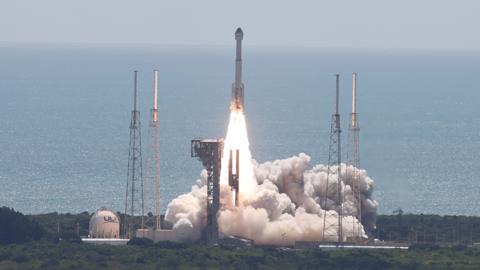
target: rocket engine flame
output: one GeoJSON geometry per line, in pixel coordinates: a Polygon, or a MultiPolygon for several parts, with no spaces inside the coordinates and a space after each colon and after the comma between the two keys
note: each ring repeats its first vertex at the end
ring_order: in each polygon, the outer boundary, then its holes
{"type": "MultiPolygon", "coordinates": [[[[254,176],[251,153],[249,147],[249,141],[246,126],[245,114],[240,110],[233,110],[230,115],[230,119],[225,140],[221,165],[220,184],[225,189],[229,186],[228,175],[230,153],[239,150],[239,160],[236,160],[236,155],[232,155],[232,162],[233,164],[232,169],[238,167],[240,171],[236,172],[239,176],[238,182],[239,184],[239,203],[241,204],[247,196],[244,194],[249,194],[254,191],[256,184],[254,176]]],[[[226,205],[230,205],[228,201],[226,205]]]]}

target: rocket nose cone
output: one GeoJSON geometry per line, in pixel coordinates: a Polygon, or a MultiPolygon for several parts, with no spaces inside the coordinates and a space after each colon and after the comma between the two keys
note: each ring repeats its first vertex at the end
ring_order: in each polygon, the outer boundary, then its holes
{"type": "Polygon", "coordinates": [[[237,29],[235,33],[235,38],[238,39],[243,39],[243,32],[241,28],[240,27],[238,28],[237,29]]]}

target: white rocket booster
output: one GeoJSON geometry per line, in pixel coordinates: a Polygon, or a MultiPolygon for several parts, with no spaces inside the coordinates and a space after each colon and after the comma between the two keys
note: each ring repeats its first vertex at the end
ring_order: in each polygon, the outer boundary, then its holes
{"type": "Polygon", "coordinates": [[[241,58],[242,52],[242,48],[243,32],[241,28],[237,28],[235,33],[236,45],[236,49],[235,72],[235,81],[232,86],[232,90],[231,111],[236,110],[243,111],[244,105],[244,86],[242,82],[242,56],[241,58]]]}

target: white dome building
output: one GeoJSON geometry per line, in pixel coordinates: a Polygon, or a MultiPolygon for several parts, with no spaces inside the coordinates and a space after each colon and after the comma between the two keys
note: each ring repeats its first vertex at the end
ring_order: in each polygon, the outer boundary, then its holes
{"type": "Polygon", "coordinates": [[[105,208],[101,208],[95,212],[95,213],[91,218],[89,224],[89,234],[90,238],[119,238],[120,234],[120,221],[118,216],[112,211],[105,208]]]}

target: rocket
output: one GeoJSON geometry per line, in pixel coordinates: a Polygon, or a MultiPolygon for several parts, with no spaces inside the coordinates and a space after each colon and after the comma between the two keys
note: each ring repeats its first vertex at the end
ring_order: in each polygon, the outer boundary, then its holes
{"type": "Polygon", "coordinates": [[[237,28],[236,33],[235,31],[236,47],[235,72],[235,80],[232,86],[232,94],[231,107],[231,111],[243,111],[244,105],[244,86],[242,82],[242,48],[243,32],[241,28],[237,28]]]}
{"type": "MultiPolygon", "coordinates": [[[[235,80],[232,86],[231,112],[243,112],[244,106],[244,86],[242,82],[242,48],[243,32],[241,28],[237,28],[235,33],[236,47],[235,70],[235,80]]],[[[240,149],[231,149],[228,153],[229,160],[228,163],[228,183],[231,189],[234,193],[235,198],[234,202],[235,206],[239,206],[239,174],[240,170],[239,166],[240,160],[240,149]]]]}
{"type": "Polygon", "coordinates": [[[235,196],[235,206],[239,206],[239,170],[240,172],[239,166],[239,162],[240,154],[238,149],[236,149],[235,152],[235,165],[233,165],[233,151],[229,149],[229,153],[228,172],[229,172],[228,177],[228,182],[231,189],[234,192],[235,196]],[[235,172],[233,167],[233,166],[235,166],[235,172]]]}

